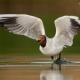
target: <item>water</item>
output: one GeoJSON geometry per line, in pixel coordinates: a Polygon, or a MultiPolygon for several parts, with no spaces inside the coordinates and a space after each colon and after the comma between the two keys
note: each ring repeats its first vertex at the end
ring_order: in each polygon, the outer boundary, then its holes
{"type": "MultiPolygon", "coordinates": [[[[13,63],[9,63],[1,64],[0,67],[0,80],[80,80],[80,65],[78,64],[68,64],[64,65],[66,64],[60,66],[55,64],[54,63],[52,68],[50,63],[46,64],[42,63],[44,64],[38,63],[40,64],[13,64],[14,62],[13,63]]],[[[21,62],[22,60],[18,58],[18,61],[16,62],[21,62]]],[[[30,59],[32,59],[31,57],[30,59]]]]}

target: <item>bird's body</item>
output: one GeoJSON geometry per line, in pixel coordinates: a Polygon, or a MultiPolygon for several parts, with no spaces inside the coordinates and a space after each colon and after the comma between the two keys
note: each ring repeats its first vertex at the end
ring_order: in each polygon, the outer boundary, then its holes
{"type": "Polygon", "coordinates": [[[40,45],[40,51],[44,54],[48,56],[54,56],[58,54],[63,50],[64,46],[65,45],[61,45],[61,44],[57,37],[52,38],[48,38],[47,36],[46,41],[47,39],[46,44],[46,46],[45,47],[41,47],[40,45]]]}
{"type": "Polygon", "coordinates": [[[48,38],[46,34],[45,33],[44,26],[42,20],[39,18],[34,16],[23,14],[1,14],[0,17],[0,24],[2,27],[6,27],[10,33],[11,32],[15,34],[22,35],[23,35],[27,37],[31,38],[35,40],[37,40],[40,45],[40,51],[44,54],[49,56],[53,56],[57,55],[62,51],[64,47],[68,46],[72,46],[74,37],[76,34],[80,29],[80,21],[78,17],[76,16],[64,16],[57,18],[54,22],[56,28],[56,32],[54,37],[52,38],[48,38]]]}

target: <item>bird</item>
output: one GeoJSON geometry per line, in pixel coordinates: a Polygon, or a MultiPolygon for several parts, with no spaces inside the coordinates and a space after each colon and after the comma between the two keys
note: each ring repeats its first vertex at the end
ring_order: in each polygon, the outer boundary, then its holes
{"type": "Polygon", "coordinates": [[[67,15],[61,16],[57,18],[54,20],[54,24],[56,29],[55,35],[51,38],[48,37],[45,33],[45,29],[44,24],[41,18],[34,16],[26,14],[0,14],[0,26],[7,29],[9,32],[17,35],[22,35],[26,37],[30,38],[36,41],[40,45],[39,49],[42,53],[43,54],[47,56],[50,56],[53,61],[54,59],[55,58],[53,57],[58,56],[56,60],[56,61],[60,61],[61,57],[61,53],[63,50],[65,48],[69,46],[72,46],[74,37],[80,30],[80,20],[78,16],[67,15]]]}

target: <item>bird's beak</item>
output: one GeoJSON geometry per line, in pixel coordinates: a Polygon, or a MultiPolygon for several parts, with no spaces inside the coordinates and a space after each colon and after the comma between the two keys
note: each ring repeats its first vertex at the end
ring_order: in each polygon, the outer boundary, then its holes
{"type": "Polygon", "coordinates": [[[41,40],[41,38],[39,37],[35,40],[38,42],[42,41],[41,40]]]}
{"type": "Polygon", "coordinates": [[[37,39],[37,42],[40,42],[41,40],[42,39],[37,39]]]}

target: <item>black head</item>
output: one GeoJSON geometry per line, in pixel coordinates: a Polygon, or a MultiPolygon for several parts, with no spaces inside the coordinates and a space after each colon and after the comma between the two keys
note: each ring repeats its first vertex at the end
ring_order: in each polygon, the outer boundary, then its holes
{"type": "Polygon", "coordinates": [[[39,44],[43,47],[47,46],[46,45],[46,36],[45,35],[41,35],[37,38],[39,39],[37,40],[39,44]]]}

